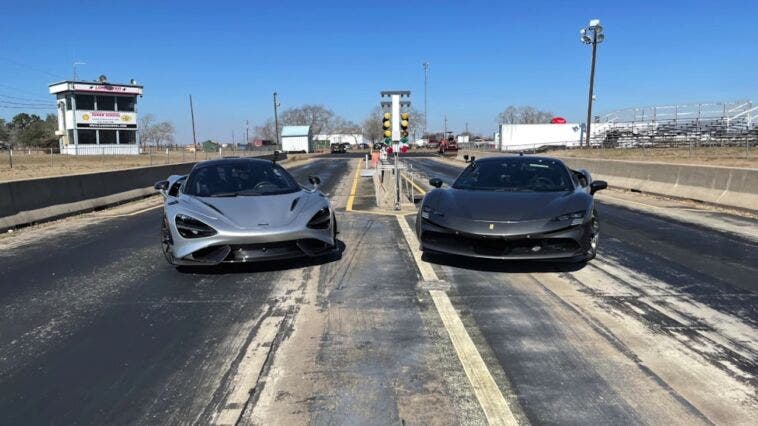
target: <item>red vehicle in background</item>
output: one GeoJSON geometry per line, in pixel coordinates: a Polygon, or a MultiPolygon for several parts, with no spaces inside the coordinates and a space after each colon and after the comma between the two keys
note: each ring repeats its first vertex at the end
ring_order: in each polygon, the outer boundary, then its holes
{"type": "Polygon", "coordinates": [[[451,133],[445,138],[440,143],[437,150],[439,154],[450,154],[455,155],[458,151],[458,145],[455,138],[452,134],[452,132],[448,132],[451,133]]]}
{"type": "Polygon", "coordinates": [[[427,138],[428,143],[427,141],[426,147],[430,149],[436,150],[439,148],[440,144],[440,139],[438,139],[438,136],[434,135],[429,135],[427,138]]]}

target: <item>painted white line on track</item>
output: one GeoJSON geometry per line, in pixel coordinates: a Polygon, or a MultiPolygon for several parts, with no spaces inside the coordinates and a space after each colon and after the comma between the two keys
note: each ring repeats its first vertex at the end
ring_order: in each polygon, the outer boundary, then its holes
{"type": "MultiPolygon", "coordinates": [[[[496,425],[518,425],[517,421],[485,363],[474,344],[446,293],[439,290],[429,290],[430,294],[440,317],[449,335],[454,348],[472,387],[475,395],[483,410],[489,424],[496,425]]],[[[416,264],[422,276],[425,281],[438,281],[437,275],[429,263],[422,261],[418,241],[403,215],[396,215],[397,220],[410,249],[416,264]]]]}

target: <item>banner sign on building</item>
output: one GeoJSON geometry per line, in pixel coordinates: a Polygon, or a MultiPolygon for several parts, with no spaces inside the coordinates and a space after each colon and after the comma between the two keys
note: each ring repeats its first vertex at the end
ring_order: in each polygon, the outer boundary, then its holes
{"type": "Polygon", "coordinates": [[[77,127],[82,128],[137,128],[136,114],[132,112],[98,111],[78,111],[76,113],[76,119],[77,127]]]}

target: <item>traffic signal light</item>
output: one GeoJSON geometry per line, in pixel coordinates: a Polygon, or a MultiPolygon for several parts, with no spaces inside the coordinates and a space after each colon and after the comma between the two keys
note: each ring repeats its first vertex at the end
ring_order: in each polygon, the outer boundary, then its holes
{"type": "Polygon", "coordinates": [[[382,125],[383,129],[383,135],[385,138],[385,143],[390,143],[387,141],[391,141],[392,133],[392,128],[391,130],[392,125],[391,122],[392,117],[391,113],[387,112],[383,114],[383,121],[382,125]]]}
{"type": "Polygon", "coordinates": [[[409,134],[409,128],[410,114],[406,112],[402,112],[400,117],[401,119],[400,124],[400,128],[401,132],[400,133],[402,143],[407,143],[407,139],[409,134]]]}

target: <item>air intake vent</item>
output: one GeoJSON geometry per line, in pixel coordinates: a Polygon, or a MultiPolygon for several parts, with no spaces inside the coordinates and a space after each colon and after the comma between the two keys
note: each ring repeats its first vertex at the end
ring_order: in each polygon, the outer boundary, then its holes
{"type": "Polygon", "coordinates": [[[290,209],[292,212],[295,209],[299,201],[300,197],[297,198],[292,201],[292,203],[290,209]]]}

